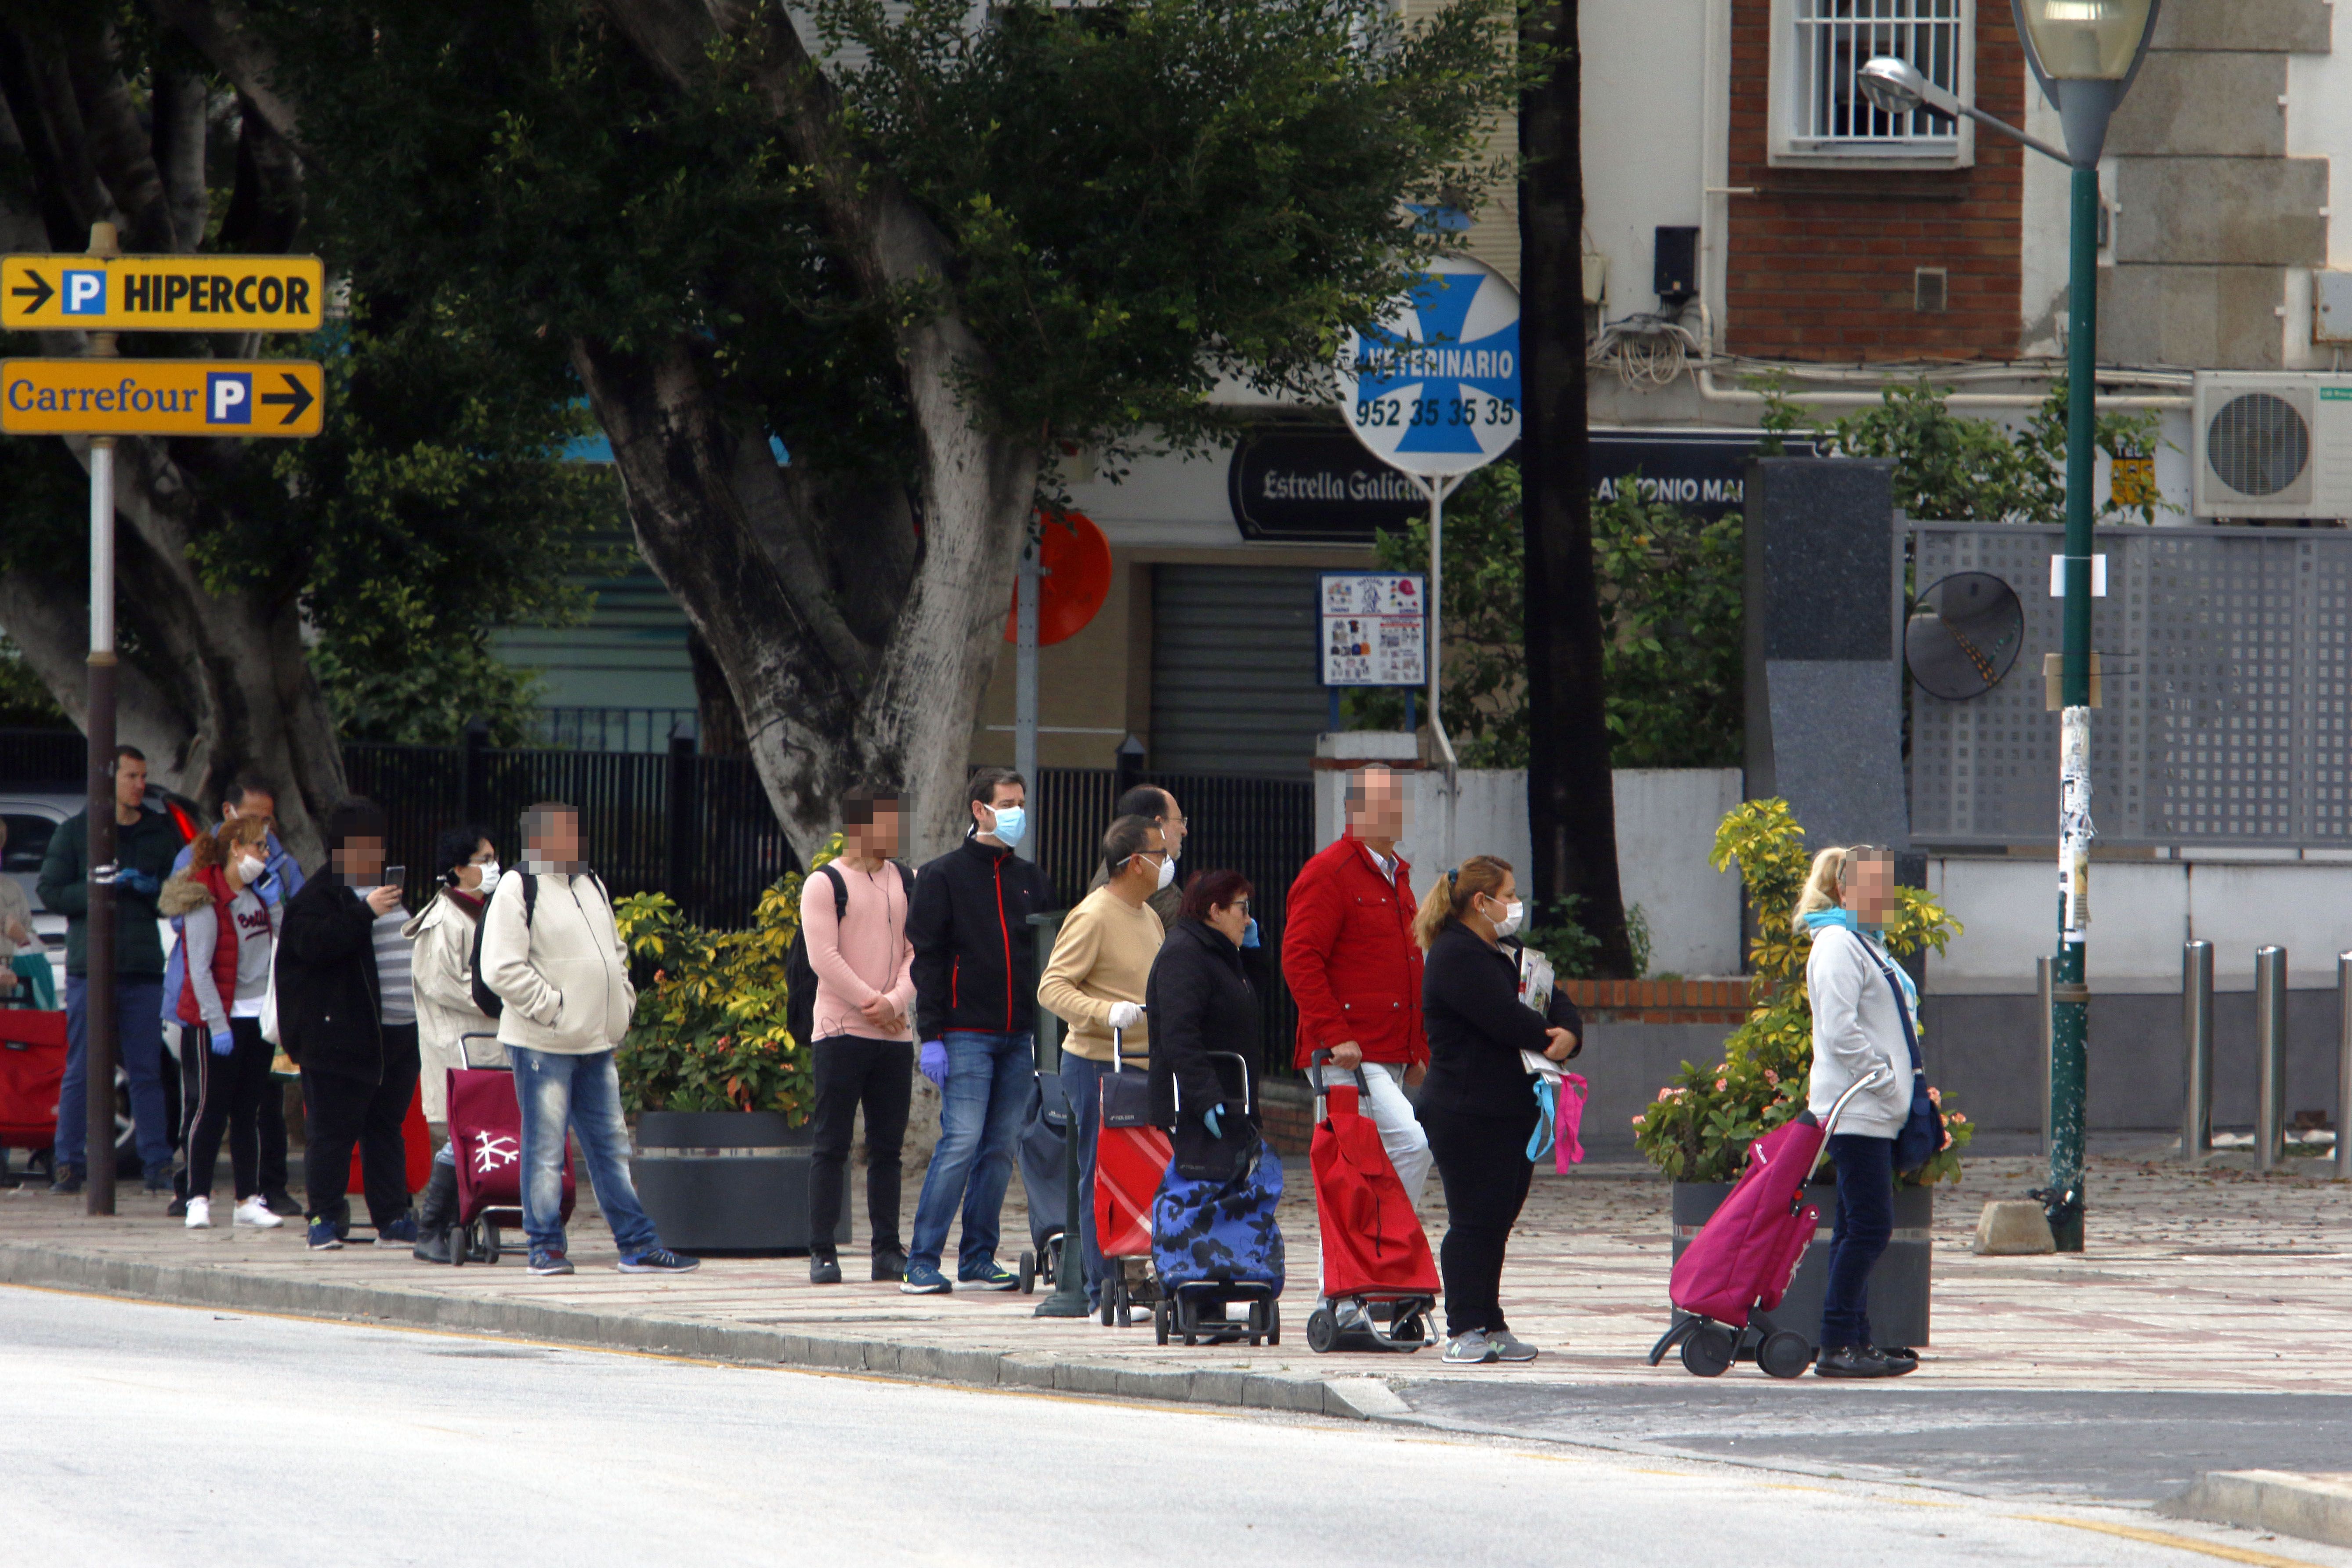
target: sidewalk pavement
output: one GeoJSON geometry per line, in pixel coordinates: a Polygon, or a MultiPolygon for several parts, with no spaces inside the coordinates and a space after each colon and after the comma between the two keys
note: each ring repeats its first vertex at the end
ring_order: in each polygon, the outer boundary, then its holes
{"type": "MultiPolygon", "coordinates": [[[[299,1229],[187,1231],[155,1201],[127,1192],[115,1219],[87,1218],[81,1202],[26,1187],[0,1194],[0,1281],[250,1310],[348,1318],[696,1356],[1368,1417],[1414,1418],[1475,1428],[1474,1384],[1507,1385],[1521,1404],[1534,1389],[1698,1394],[1764,1379],[1745,1365],[1717,1384],[1699,1385],[1673,1360],[1651,1369],[1643,1356],[1667,1322],[1668,1189],[1644,1167],[1587,1168],[1569,1176],[1539,1175],[1511,1252],[1503,1294],[1515,1331],[1545,1352],[1528,1367],[1445,1369],[1433,1353],[1312,1355],[1303,1342],[1319,1253],[1305,1162],[1292,1160],[1282,1213],[1291,1277],[1280,1347],[1158,1348],[1146,1319],[1129,1330],[1032,1317],[1035,1299],[961,1289],[949,1297],[904,1297],[894,1286],[863,1283],[862,1239],[844,1254],[845,1286],[812,1288],[803,1258],[710,1258],[698,1273],[675,1279],[623,1276],[585,1191],[572,1239],[577,1276],[538,1280],[514,1262],[452,1268],[415,1263],[404,1248],[308,1253],[299,1229]]],[[[2090,1172],[2089,1250],[2074,1257],[1976,1258],[1969,1247],[1983,1201],[2019,1195],[2041,1178],[2032,1160],[1979,1159],[1937,1200],[1933,1340],[1906,1391],[2352,1395],[2352,1183],[2329,1182],[2319,1161],[2259,1177],[2231,1155],[2188,1171],[2150,1146],[2138,1157],[2097,1155],[2090,1172]]],[[[1028,1234],[1017,1180],[1003,1219],[1007,1261],[1028,1234]]],[[[1427,1204],[1433,1242],[1443,1230],[1442,1199],[1433,1181],[1427,1204]]]]}

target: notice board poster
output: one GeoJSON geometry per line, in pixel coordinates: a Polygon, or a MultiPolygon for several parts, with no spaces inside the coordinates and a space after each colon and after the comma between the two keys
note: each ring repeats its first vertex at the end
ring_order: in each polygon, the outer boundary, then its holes
{"type": "Polygon", "coordinates": [[[1328,687],[1418,687],[1427,684],[1425,576],[1420,574],[1370,573],[1324,574],[1320,580],[1321,683],[1328,687]]]}

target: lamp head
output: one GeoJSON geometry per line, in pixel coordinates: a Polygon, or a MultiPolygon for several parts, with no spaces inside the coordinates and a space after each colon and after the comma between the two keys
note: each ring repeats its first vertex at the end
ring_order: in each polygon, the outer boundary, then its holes
{"type": "Polygon", "coordinates": [[[2155,16],[2155,0],[2017,0],[2026,40],[2042,77],[2057,81],[2089,80],[2125,82],[2132,75],[2146,47],[2155,16]]]}
{"type": "Polygon", "coordinates": [[[1919,109],[1927,98],[1927,82],[1922,74],[1906,60],[1895,57],[1882,56],[1872,58],[1862,68],[1858,79],[1858,89],[1874,108],[1890,116],[1905,116],[1919,109]]]}

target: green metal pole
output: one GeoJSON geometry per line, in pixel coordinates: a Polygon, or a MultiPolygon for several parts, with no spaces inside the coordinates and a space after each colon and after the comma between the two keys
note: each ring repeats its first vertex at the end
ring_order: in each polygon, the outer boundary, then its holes
{"type": "Polygon", "coordinates": [[[2063,565],[2061,886],[2058,940],[2052,986],[2051,1139],[2046,1208],[2059,1251],[2083,1251],[2088,996],[2083,926],[2087,895],[2088,745],[2095,497],[2098,181],[2095,166],[2072,170],[2071,260],[2066,526],[2063,565]]]}

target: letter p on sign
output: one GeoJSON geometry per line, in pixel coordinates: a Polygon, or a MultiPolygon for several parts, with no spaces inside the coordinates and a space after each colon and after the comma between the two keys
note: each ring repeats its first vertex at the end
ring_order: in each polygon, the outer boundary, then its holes
{"type": "Polygon", "coordinates": [[[208,373],[206,379],[206,424],[251,425],[251,375],[244,373],[208,373]]]}
{"type": "Polygon", "coordinates": [[[59,308],[68,315],[103,315],[106,310],[106,273],[101,270],[83,270],[68,269],[63,273],[64,296],[59,308]]]}

